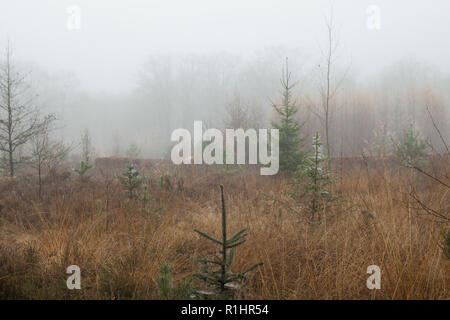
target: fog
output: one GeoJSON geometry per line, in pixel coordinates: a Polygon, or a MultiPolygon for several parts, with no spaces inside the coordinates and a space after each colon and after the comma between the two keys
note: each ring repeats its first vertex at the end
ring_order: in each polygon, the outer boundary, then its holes
{"type": "Polygon", "coordinates": [[[69,141],[78,141],[83,130],[89,129],[97,156],[120,155],[133,143],[139,147],[142,156],[155,157],[164,155],[170,145],[170,132],[180,126],[191,128],[194,120],[202,120],[215,127],[224,128],[227,106],[237,99],[252,107],[253,121],[259,126],[268,128],[273,117],[271,103],[279,98],[281,72],[287,56],[293,77],[299,81],[295,91],[299,107],[298,119],[305,122],[305,134],[324,129],[313,109],[318,105],[327,41],[326,17],[333,16],[339,41],[333,66],[333,80],[339,87],[332,118],[334,153],[359,154],[374,140],[374,133],[380,130],[395,134],[412,122],[438,145],[438,140],[425,110],[429,105],[445,137],[449,136],[450,42],[450,3],[446,0],[373,1],[357,0],[325,1],[234,1],[193,0],[189,1],[94,1],[19,0],[0,2],[0,44],[3,48],[9,38],[12,46],[14,62],[25,70],[30,70],[29,82],[36,97],[34,102],[46,112],[56,113],[60,122],[60,136],[69,141]],[[380,9],[380,29],[367,28],[368,5],[377,5],[380,9]],[[72,5],[80,7],[80,28],[72,30],[66,26],[69,16],[67,8],[72,5]]]}

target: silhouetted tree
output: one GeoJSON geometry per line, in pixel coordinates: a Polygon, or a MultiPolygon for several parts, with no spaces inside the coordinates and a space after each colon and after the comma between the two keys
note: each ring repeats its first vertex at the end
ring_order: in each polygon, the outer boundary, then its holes
{"type": "Polygon", "coordinates": [[[7,156],[7,166],[9,170],[9,174],[12,178],[15,173],[15,165],[25,160],[15,157],[16,151],[19,147],[24,145],[32,139],[35,135],[43,133],[56,118],[51,115],[42,117],[38,109],[33,105],[32,100],[26,80],[26,74],[22,74],[16,70],[11,60],[13,54],[8,41],[5,52],[5,60],[0,67],[0,151],[5,152],[7,156]]]}

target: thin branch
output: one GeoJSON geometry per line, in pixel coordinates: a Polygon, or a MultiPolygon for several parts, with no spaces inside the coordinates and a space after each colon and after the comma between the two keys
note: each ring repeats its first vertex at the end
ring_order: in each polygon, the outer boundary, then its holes
{"type": "Polygon", "coordinates": [[[445,140],[434,120],[434,119],[429,109],[428,105],[427,104],[426,109],[428,114],[431,120],[434,127],[438,133],[442,142],[444,145],[446,149],[447,153],[450,153],[448,145],[445,140]]]}

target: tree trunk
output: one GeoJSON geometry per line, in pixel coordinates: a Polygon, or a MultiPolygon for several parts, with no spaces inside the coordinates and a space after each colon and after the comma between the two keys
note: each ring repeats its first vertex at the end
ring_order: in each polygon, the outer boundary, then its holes
{"type": "Polygon", "coordinates": [[[13,132],[13,119],[11,101],[11,86],[10,63],[10,53],[9,44],[8,44],[6,60],[7,66],[6,64],[7,72],[7,98],[8,120],[7,128],[8,132],[8,149],[9,161],[10,177],[14,177],[14,170],[13,151],[14,153],[13,146],[13,142],[12,138],[13,132]]]}
{"type": "Polygon", "coordinates": [[[9,153],[9,165],[10,173],[10,177],[14,177],[14,165],[13,156],[13,152],[11,148],[11,146],[8,153],[9,153]]]}
{"type": "Polygon", "coordinates": [[[39,158],[38,169],[38,176],[39,192],[39,199],[41,200],[42,197],[41,196],[42,185],[41,172],[41,165],[40,160],[39,158]]]}

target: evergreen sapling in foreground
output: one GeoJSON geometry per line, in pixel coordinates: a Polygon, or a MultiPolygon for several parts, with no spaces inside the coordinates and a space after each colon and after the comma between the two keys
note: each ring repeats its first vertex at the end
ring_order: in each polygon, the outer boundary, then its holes
{"type": "MultiPolygon", "coordinates": [[[[224,197],[223,186],[220,184],[222,207],[222,237],[220,240],[199,230],[194,229],[194,231],[210,241],[220,245],[219,255],[216,254],[212,259],[203,258],[198,260],[202,265],[202,272],[194,275],[194,276],[203,281],[208,285],[214,288],[213,294],[216,294],[223,298],[228,296],[229,293],[233,290],[237,290],[241,288],[241,285],[237,282],[245,282],[247,273],[264,263],[260,262],[255,264],[242,273],[234,274],[231,269],[235,253],[235,248],[243,244],[246,240],[247,233],[245,228],[236,233],[228,239],[227,232],[227,227],[226,210],[224,197]]],[[[200,294],[205,294],[205,292],[197,292],[200,294]]]]}

